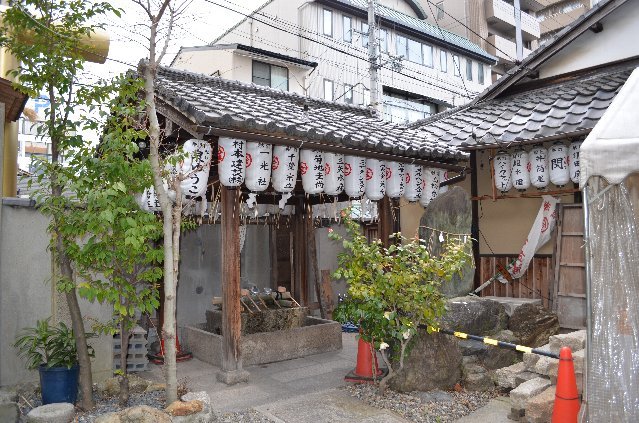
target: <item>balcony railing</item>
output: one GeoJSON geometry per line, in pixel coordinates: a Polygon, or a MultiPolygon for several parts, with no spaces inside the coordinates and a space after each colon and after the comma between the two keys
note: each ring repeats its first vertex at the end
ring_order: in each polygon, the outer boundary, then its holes
{"type": "MultiPolygon", "coordinates": [[[[485,9],[487,22],[492,26],[502,31],[509,32],[515,30],[515,11],[513,6],[502,0],[485,0],[485,9]]],[[[524,12],[521,12],[521,21],[522,35],[525,40],[528,41],[540,38],[540,26],[536,18],[524,12]]]]}
{"type": "MultiPolygon", "coordinates": [[[[497,35],[490,35],[487,39],[489,44],[486,50],[491,54],[497,57],[502,61],[513,64],[517,57],[516,52],[516,43],[497,35]]],[[[524,48],[523,51],[523,55],[522,59],[530,54],[531,50],[524,48]]]]}

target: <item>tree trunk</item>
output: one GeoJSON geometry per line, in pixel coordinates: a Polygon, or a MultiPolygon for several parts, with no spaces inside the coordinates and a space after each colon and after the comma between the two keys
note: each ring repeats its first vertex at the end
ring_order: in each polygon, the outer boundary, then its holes
{"type": "MultiPolygon", "coordinates": [[[[125,318],[120,323],[121,350],[120,363],[120,368],[122,372],[120,378],[119,405],[124,408],[128,405],[129,397],[129,384],[127,366],[128,349],[130,333],[128,327],[129,319],[125,318]]],[[[123,305],[128,306],[126,299],[123,305]]]]}
{"type": "MultiPolygon", "coordinates": [[[[75,287],[64,293],[69,311],[76,345],[79,367],[79,386],[81,399],[79,407],[86,411],[94,408],[95,404],[93,400],[91,365],[83,321],[75,287]]],[[[55,224],[54,232],[56,239],[56,253],[62,278],[71,281],[73,280],[73,272],[70,261],[64,249],[63,236],[59,231],[59,225],[55,224]]],[[[60,186],[54,185],[52,190],[53,196],[60,196],[62,191],[60,186]]]]}

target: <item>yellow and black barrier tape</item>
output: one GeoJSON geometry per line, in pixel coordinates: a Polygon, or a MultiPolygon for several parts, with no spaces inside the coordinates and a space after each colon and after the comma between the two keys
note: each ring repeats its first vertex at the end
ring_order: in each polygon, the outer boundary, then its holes
{"type": "Polygon", "coordinates": [[[530,353],[544,356],[552,358],[559,359],[559,355],[551,352],[529,347],[501,341],[487,337],[468,334],[462,332],[449,330],[440,328],[428,327],[431,332],[437,332],[454,336],[461,339],[469,339],[481,342],[485,344],[502,348],[509,349],[525,353],[530,353]]]}

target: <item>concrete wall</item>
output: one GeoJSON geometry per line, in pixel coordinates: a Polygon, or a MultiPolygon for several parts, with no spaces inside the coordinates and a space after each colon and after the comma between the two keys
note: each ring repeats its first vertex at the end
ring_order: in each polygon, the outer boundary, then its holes
{"type": "Polygon", "coordinates": [[[540,78],[544,78],[628,58],[639,55],[639,43],[628,41],[636,39],[636,35],[639,30],[639,1],[629,1],[600,22],[603,24],[603,31],[596,33],[587,30],[576,40],[553,57],[548,60],[540,70],[540,78]]]}
{"type": "MultiPolygon", "coordinates": [[[[37,320],[51,317],[69,323],[64,297],[56,293],[53,287],[51,255],[47,249],[49,238],[47,231],[49,220],[33,207],[25,206],[29,200],[22,201],[20,206],[7,205],[8,199],[4,199],[1,212],[0,233],[0,387],[28,381],[37,381],[38,377],[37,371],[27,371],[12,345],[21,328],[34,326],[37,320]]],[[[91,362],[95,382],[112,375],[112,337],[103,336],[90,342],[96,350],[96,358],[91,362]]],[[[110,308],[81,301],[81,306],[87,331],[91,329],[91,323],[96,320],[105,322],[111,315],[110,308]]]]}
{"type": "MultiPolygon", "coordinates": [[[[181,255],[177,310],[179,328],[189,325],[195,325],[206,321],[205,312],[211,308],[211,301],[213,296],[221,296],[221,233],[219,224],[204,224],[191,231],[183,233],[181,241],[181,255]]],[[[270,278],[271,273],[269,241],[269,227],[260,225],[247,225],[246,238],[241,256],[241,283],[242,287],[254,284],[260,288],[272,286],[270,278]]]]}

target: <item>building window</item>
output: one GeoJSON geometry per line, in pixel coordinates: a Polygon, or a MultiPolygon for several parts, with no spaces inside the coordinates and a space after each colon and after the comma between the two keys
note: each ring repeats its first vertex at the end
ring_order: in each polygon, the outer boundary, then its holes
{"type": "Polygon", "coordinates": [[[423,98],[406,95],[385,92],[382,97],[384,105],[384,119],[395,123],[402,124],[410,123],[422,119],[426,118],[437,112],[437,105],[423,98]]]}
{"type": "Polygon", "coordinates": [[[323,11],[323,33],[324,35],[332,37],[333,33],[333,24],[332,19],[333,15],[331,10],[325,9],[323,11]]]}
{"type": "Polygon", "coordinates": [[[397,35],[396,40],[396,55],[398,56],[402,56],[407,59],[407,38],[400,35],[397,35]]]}
{"type": "Polygon", "coordinates": [[[440,68],[442,72],[447,72],[447,52],[444,50],[440,50],[440,68]]]}
{"type": "Polygon", "coordinates": [[[415,63],[423,64],[422,47],[421,43],[412,39],[408,39],[408,60],[415,63]]]}
{"type": "Polygon", "coordinates": [[[363,103],[366,107],[367,106],[371,104],[370,89],[364,88],[363,93],[363,103]]]}
{"type": "Polygon", "coordinates": [[[444,8],[444,3],[445,2],[441,1],[436,4],[436,20],[440,20],[444,18],[445,13],[444,8]]]}
{"type": "Polygon", "coordinates": [[[364,47],[368,47],[369,41],[369,26],[366,22],[362,22],[361,28],[362,36],[362,46],[364,47]]]}
{"type": "Polygon", "coordinates": [[[472,81],[473,77],[472,76],[472,60],[468,59],[466,61],[466,79],[470,81],[472,81]]]}
{"type": "Polygon", "coordinates": [[[348,104],[353,104],[353,86],[345,83],[344,88],[344,102],[348,104]]]}
{"type": "Polygon", "coordinates": [[[385,29],[379,29],[379,40],[380,52],[387,53],[388,53],[388,31],[385,29]]]}
{"type": "Polygon", "coordinates": [[[329,101],[333,101],[334,99],[334,85],[333,81],[325,79],[324,80],[324,99],[329,101]]]}
{"type": "Polygon", "coordinates": [[[460,76],[460,65],[459,56],[457,55],[453,55],[453,70],[454,76],[460,76]]]}
{"type": "Polygon", "coordinates": [[[482,63],[478,63],[478,83],[483,85],[484,83],[484,67],[482,63]]]}
{"type": "Polygon", "coordinates": [[[348,16],[343,16],[343,40],[346,42],[351,43],[352,41],[352,18],[348,16]]]}
{"type": "Polygon", "coordinates": [[[288,69],[285,67],[279,66],[257,61],[253,61],[252,72],[252,82],[256,84],[286,91],[289,89],[288,82],[288,69]]]}
{"type": "Polygon", "coordinates": [[[432,46],[427,44],[423,44],[422,46],[423,52],[423,64],[427,66],[432,68],[433,66],[433,48],[432,46]]]}

